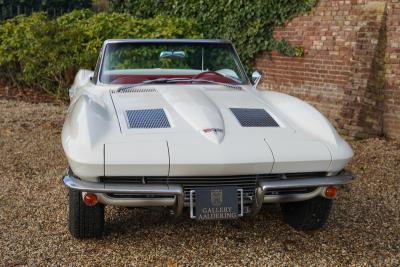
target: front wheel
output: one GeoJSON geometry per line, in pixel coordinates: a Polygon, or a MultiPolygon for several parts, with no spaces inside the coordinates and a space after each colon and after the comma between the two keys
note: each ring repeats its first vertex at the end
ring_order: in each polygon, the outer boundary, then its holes
{"type": "Polygon", "coordinates": [[[280,204],[283,215],[284,221],[294,228],[298,230],[313,230],[320,229],[326,222],[329,216],[331,209],[333,200],[322,197],[316,197],[309,200],[298,202],[284,203],[280,204]]]}
{"type": "Polygon", "coordinates": [[[99,237],[102,235],[104,228],[104,205],[99,203],[93,206],[87,206],[83,201],[81,192],[69,188],[69,230],[71,234],[77,238],[90,238],[99,237]]]}

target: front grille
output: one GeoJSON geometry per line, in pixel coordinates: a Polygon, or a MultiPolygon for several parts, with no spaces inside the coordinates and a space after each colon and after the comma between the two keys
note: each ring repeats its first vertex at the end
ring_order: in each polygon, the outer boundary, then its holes
{"type": "Polygon", "coordinates": [[[278,123],[272,118],[268,112],[263,109],[251,108],[230,108],[230,109],[241,125],[243,127],[279,127],[278,123]]]}
{"type": "MultiPolygon", "coordinates": [[[[255,189],[257,181],[257,176],[253,175],[248,176],[228,176],[206,177],[169,177],[168,181],[170,185],[171,184],[178,184],[183,186],[185,197],[185,202],[189,203],[189,195],[191,190],[194,190],[199,187],[208,187],[231,186],[235,186],[239,189],[243,189],[243,193],[244,199],[247,202],[251,201],[254,197],[255,193],[255,189]]],[[[238,198],[240,198],[240,194],[238,191],[238,198]]]]}
{"type": "Polygon", "coordinates": [[[128,128],[170,128],[170,124],[166,115],[163,109],[143,109],[141,110],[127,110],[126,113],[128,125],[128,128]]]}
{"type": "Polygon", "coordinates": [[[103,177],[102,176],[101,181],[105,183],[119,183],[138,184],[167,184],[168,182],[168,177],[160,177],[152,176],[150,177],[103,177]]]}
{"type": "MultiPolygon", "coordinates": [[[[259,178],[274,177],[279,178],[279,175],[264,175],[260,176],[256,175],[250,175],[246,176],[226,176],[204,177],[103,177],[100,181],[107,183],[113,183],[154,184],[172,184],[181,185],[183,188],[185,196],[185,202],[188,203],[189,199],[190,190],[194,190],[199,187],[208,187],[231,186],[235,186],[239,189],[243,189],[243,193],[244,199],[247,202],[251,201],[254,198],[256,185],[259,178]]],[[[238,198],[240,198],[240,194],[238,191],[238,198]]]]}

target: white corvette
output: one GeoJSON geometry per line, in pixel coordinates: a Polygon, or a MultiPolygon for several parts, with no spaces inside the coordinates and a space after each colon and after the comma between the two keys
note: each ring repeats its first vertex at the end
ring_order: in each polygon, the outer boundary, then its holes
{"type": "Polygon", "coordinates": [[[70,91],[71,102],[62,132],[62,145],[69,164],[69,170],[63,181],[69,188],[69,229],[74,236],[81,238],[101,236],[104,224],[104,205],[111,205],[131,207],[163,207],[176,216],[181,215],[183,211],[198,220],[217,219],[233,219],[249,214],[257,214],[263,203],[280,203],[285,221],[297,229],[306,230],[320,228],[327,219],[339,185],[349,183],[353,177],[344,171],[344,167],[353,155],[352,149],[340,136],[324,116],[311,106],[295,97],[272,91],[258,91],[256,87],[261,75],[257,72],[253,73],[252,84],[248,79],[233,46],[230,42],[218,40],[152,40],[125,39],[104,41],[95,71],[80,70],[70,91]]]}

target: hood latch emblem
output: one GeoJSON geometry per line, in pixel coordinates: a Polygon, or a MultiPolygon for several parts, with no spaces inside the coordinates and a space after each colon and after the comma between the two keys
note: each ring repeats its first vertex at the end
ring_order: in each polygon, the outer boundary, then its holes
{"type": "Polygon", "coordinates": [[[203,132],[207,133],[211,133],[212,132],[216,134],[221,133],[225,132],[224,131],[223,129],[217,128],[206,128],[202,130],[204,131],[203,132]]]}

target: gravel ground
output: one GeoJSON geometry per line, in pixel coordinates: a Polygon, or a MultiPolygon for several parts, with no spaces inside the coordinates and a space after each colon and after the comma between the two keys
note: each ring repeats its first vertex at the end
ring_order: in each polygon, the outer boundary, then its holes
{"type": "Polygon", "coordinates": [[[0,100],[0,265],[9,266],[30,265],[71,265],[98,266],[157,265],[161,266],[190,265],[258,265],[336,266],[345,265],[400,266],[400,196],[399,192],[400,142],[373,139],[351,142],[356,154],[349,167],[358,178],[353,184],[341,191],[330,218],[323,230],[307,233],[295,231],[283,223],[277,206],[267,206],[255,217],[249,217],[236,221],[199,223],[185,217],[173,219],[155,211],[106,207],[106,236],[100,240],[79,241],[71,237],[67,228],[67,191],[60,178],[67,166],[60,143],[60,134],[66,105],[37,104],[0,100]]]}

